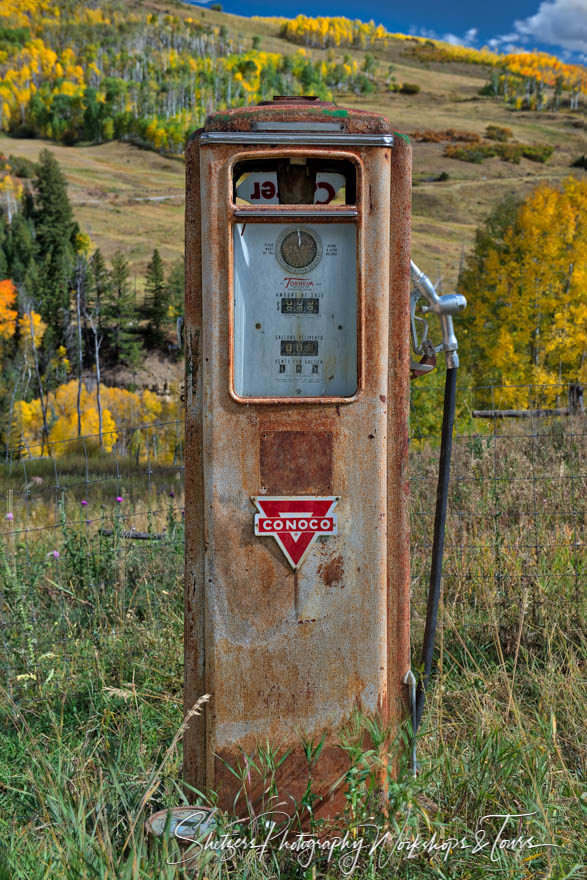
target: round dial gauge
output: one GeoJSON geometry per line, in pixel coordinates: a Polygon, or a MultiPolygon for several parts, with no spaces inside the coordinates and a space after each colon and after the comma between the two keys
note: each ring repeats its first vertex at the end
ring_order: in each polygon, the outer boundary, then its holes
{"type": "Polygon", "coordinates": [[[279,263],[286,271],[301,274],[309,273],[317,266],[322,257],[322,243],[317,233],[304,227],[296,227],[283,230],[278,238],[276,246],[276,256],[279,263]]]}

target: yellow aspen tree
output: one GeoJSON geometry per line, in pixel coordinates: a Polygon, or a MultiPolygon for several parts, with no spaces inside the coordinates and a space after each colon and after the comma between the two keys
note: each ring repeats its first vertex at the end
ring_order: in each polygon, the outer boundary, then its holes
{"type": "Polygon", "coordinates": [[[16,287],[10,279],[0,280],[0,337],[7,339],[11,337],[14,333],[17,316],[17,312],[13,307],[16,301],[16,287]]]}
{"type": "MultiPolygon", "coordinates": [[[[547,184],[540,185],[521,205],[503,203],[478,233],[475,248],[461,276],[458,290],[468,298],[470,307],[462,318],[463,363],[471,374],[474,384],[542,385],[554,387],[562,383],[587,381],[587,182],[569,177],[560,188],[547,184]]],[[[528,398],[526,389],[511,388],[506,405],[524,406],[528,398]]]]}

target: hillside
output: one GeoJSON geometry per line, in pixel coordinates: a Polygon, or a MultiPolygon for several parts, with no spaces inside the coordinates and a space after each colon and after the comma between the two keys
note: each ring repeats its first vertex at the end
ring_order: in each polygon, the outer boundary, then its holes
{"type": "MultiPolygon", "coordinates": [[[[373,93],[367,94],[336,94],[335,99],[342,105],[376,110],[389,118],[397,129],[404,132],[458,130],[483,135],[488,124],[510,128],[514,139],[526,144],[547,144],[555,150],[545,165],[522,158],[518,164],[491,157],[479,165],[444,156],[445,143],[422,142],[413,137],[413,258],[434,277],[443,275],[445,288],[455,284],[462,253],[470,246],[477,225],[506,193],[526,194],[540,181],[558,182],[576,170],[570,168],[572,161],[585,152],[584,111],[513,111],[501,101],[478,94],[491,75],[490,67],[458,61],[451,63],[421,60],[411,54],[412,41],[394,40],[388,48],[368,50],[375,60],[373,93]],[[420,87],[420,93],[410,95],[390,91],[386,82],[391,64],[396,83],[412,83],[420,87]]],[[[0,137],[0,151],[36,159],[43,146],[51,147],[65,172],[77,220],[108,257],[118,248],[126,250],[140,291],[144,269],[154,246],[159,248],[164,259],[172,259],[182,252],[183,230],[183,168],[181,162],[123,143],[112,142],[96,146],[78,145],[72,148],[36,140],[0,137]]],[[[294,55],[300,48],[279,36],[277,21],[247,18],[178,3],[146,2],[128,4],[128,13],[168,13],[200,22],[205,27],[219,28],[244,51],[254,45],[262,51],[294,55]]],[[[349,56],[361,69],[367,52],[346,47],[329,51],[339,60],[349,56]]],[[[327,59],[327,50],[305,48],[306,55],[312,60],[327,59]]]]}
{"type": "MultiPolygon", "coordinates": [[[[4,208],[0,236],[0,280],[6,276],[7,337],[6,355],[14,374],[6,377],[0,395],[1,422],[14,441],[12,388],[28,375],[34,353],[16,328],[33,306],[41,323],[40,382],[47,392],[82,372],[92,383],[98,357],[84,303],[93,303],[105,333],[100,368],[105,384],[163,392],[181,381],[176,322],[181,310],[184,198],[183,143],[212,110],[264,100],[276,94],[314,94],[346,106],[373,110],[386,116],[413,143],[413,258],[446,291],[454,288],[479,224],[506,195],[526,196],[541,182],[558,184],[571,174],[585,174],[571,165],[585,153],[583,122],[587,77],[583,69],[539,52],[505,56],[384,31],[383,27],[346,19],[273,19],[245,18],[179,2],[102,0],[98,6],[82,7],[71,0],[6,0],[0,13],[0,184],[4,208]],[[51,198],[40,211],[25,194],[35,188],[33,163],[48,156],[47,147],[61,169],[45,172],[66,178],[71,208],[64,206],[62,234],[46,227],[52,250],[50,260],[34,227],[51,208],[51,198]],[[83,276],[81,320],[75,317],[75,275],[80,270],[83,276]],[[100,307],[96,271],[101,272],[106,299],[100,307]],[[103,268],[92,265],[97,254],[103,268]]],[[[26,394],[36,400],[35,431],[41,430],[42,392],[26,382],[26,394]]],[[[460,324],[465,344],[468,318],[460,324]]]]}

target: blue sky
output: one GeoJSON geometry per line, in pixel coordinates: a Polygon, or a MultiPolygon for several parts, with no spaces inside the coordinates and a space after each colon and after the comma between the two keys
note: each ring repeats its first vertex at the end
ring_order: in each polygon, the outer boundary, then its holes
{"type": "MultiPolygon", "coordinates": [[[[343,15],[364,20],[374,19],[394,31],[441,38],[453,42],[476,47],[488,45],[499,51],[511,51],[515,48],[542,49],[563,58],[575,61],[587,59],[587,0],[496,0],[486,3],[415,0],[411,2],[383,2],[379,0],[220,0],[225,11],[243,15],[279,15],[290,17],[303,13],[310,15],[343,15]]],[[[204,7],[215,0],[190,0],[204,7]]]]}

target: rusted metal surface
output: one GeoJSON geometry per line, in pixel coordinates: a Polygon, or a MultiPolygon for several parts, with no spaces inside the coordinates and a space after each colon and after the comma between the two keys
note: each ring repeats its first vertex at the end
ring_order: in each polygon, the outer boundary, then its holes
{"type": "Polygon", "coordinates": [[[392,725],[397,726],[408,713],[407,690],[402,683],[409,666],[410,619],[409,614],[410,576],[408,450],[408,434],[410,359],[409,343],[410,323],[409,305],[411,284],[410,265],[411,243],[411,147],[407,136],[395,137],[391,173],[391,204],[390,279],[391,295],[388,350],[389,364],[387,435],[387,474],[388,520],[387,524],[388,632],[387,670],[388,674],[387,702],[384,713],[392,725]]]}
{"type": "MultiPolygon", "coordinates": [[[[184,714],[186,714],[204,693],[206,688],[204,622],[205,618],[205,586],[204,485],[202,432],[202,366],[201,343],[202,336],[201,231],[201,213],[198,141],[194,139],[186,148],[185,250],[186,254],[185,319],[186,370],[185,383],[186,413],[185,448],[186,469],[185,474],[185,577],[184,600],[184,714]]],[[[195,715],[184,735],[184,778],[191,786],[201,789],[207,784],[203,758],[206,748],[205,716],[195,715]]],[[[187,798],[193,799],[188,791],[187,798]]]]}
{"type": "Polygon", "coordinates": [[[326,564],[321,564],[318,568],[318,573],[324,583],[329,586],[339,585],[344,588],[344,560],[342,555],[338,555],[332,559],[326,564]]]}
{"type": "MultiPolygon", "coordinates": [[[[187,420],[186,707],[205,691],[213,696],[205,708],[205,730],[199,725],[185,735],[185,778],[189,784],[218,790],[221,806],[231,810],[238,784],[222,762],[234,765],[260,742],[294,750],[280,771],[281,795],[301,796],[308,779],[299,736],[326,743],[313,773],[314,790],[323,797],[317,813],[334,813],[342,806],[342,793],[329,795],[332,784],[343,775],[347,760],[338,746],[339,734],[355,709],[397,725],[404,714],[402,677],[409,665],[408,620],[409,574],[407,503],[407,432],[409,365],[409,220],[410,167],[409,144],[397,136],[393,148],[364,146],[340,151],[327,147],[248,147],[190,142],[186,163],[188,187],[186,229],[188,376],[187,420]],[[231,239],[236,207],[232,204],[232,164],[246,156],[332,156],[341,152],[359,168],[355,218],[344,219],[357,225],[358,328],[359,391],[351,399],[234,399],[230,364],[233,350],[231,239]],[[299,571],[293,572],[274,541],[254,537],[252,497],[268,494],[298,495],[337,494],[338,535],[316,541],[299,571]],[[321,459],[303,468],[303,449],[321,459]]],[[[250,130],[251,120],[303,121],[321,108],[290,104],[233,111],[212,116],[206,127],[250,130]]],[[[392,131],[386,119],[350,110],[342,119],[354,131],[392,131]]],[[[312,223],[319,221],[321,206],[306,206],[312,223]]],[[[266,209],[274,218],[277,205],[266,209]]]]}
{"type": "MultiPolygon", "coordinates": [[[[242,766],[243,756],[236,748],[225,748],[222,753],[222,759],[217,758],[215,764],[215,784],[220,795],[221,803],[227,804],[226,808],[240,817],[248,815],[245,793],[252,804],[267,803],[266,781],[261,780],[254,770],[250,772],[245,788],[237,795],[234,776],[228,768],[238,768],[242,766]]],[[[320,753],[319,768],[320,778],[314,780],[313,791],[322,793],[325,799],[315,805],[314,818],[319,819],[343,814],[345,806],[344,787],[342,783],[331,793],[327,781],[343,780],[348,767],[348,761],[344,752],[336,746],[326,745],[320,753]]],[[[281,810],[293,812],[292,805],[300,802],[306,790],[308,775],[308,765],[302,748],[297,744],[286,759],[275,771],[275,783],[280,795],[281,810]]],[[[285,752],[285,747],[279,753],[285,752]]]]}
{"type": "Polygon", "coordinates": [[[285,494],[332,494],[333,454],[333,438],[331,432],[315,432],[279,430],[277,431],[262,431],[260,439],[260,454],[259,458],[261,493],[272,494],[278,492],[285,494]]]}
{"type": "Polygon", "coordinates": [[[337,123],[341,126],[340,130],[352,134],[392,134],[392,128],[385,118],[372,112],[338,107],[334,102],[324,102],[311,98],[285,96],[279,100],[271,102],[263,102],[258,105],[237,108],[211,114],[207,119],[205,125],[205,131],[227,131],[250,132],[260,123],[284,123],[303,124],[313,123],[316,125],[337,123]]]}
{"type": "MultiPolygon", "coordinates": [[[[292,206],[271,205],[255,212],[255,223],[275,223],[278,218],[284,221],[289,217],[299,219],[301,209],[304,217],[311,216],[312,224],[340,222],[356,224],[359,231],[363,233],[365,210],[369,195],[365,190],[367,175],[362,159],[363,151],[336,150],[331,147],[277,147],[260,151],[258,147],[239,148],[223,145],[214,145],[214,155],[219,156],[221,150],[226,159],[222,174],[227,181],[230,193],[225,220],[228,252],[228,289],[234,290],[232,251],[232,228],[235,221],[246,219],[246,212],[232,203],[232,192],[230,185],[232,170],[236,164],[246,158],[288,157],[298,159],[311,157],[332,160],[349,161],[355,166],[357,174],[356,207],[312,205],[292,206]]],[[[364,315],[361,303],[364,297],[364,285],[363,281],[365,261],[363,255],[365,243],[364,234],[359,234],[357,242],[357,261],[356,272],[358,295],[357,325],[358,329],[358,384],[357,395],[349,397],[335,397],[321,398],[329,403],[347,404],[356,399],[363,386],[363,325],[364,315]]],[[[234,389],[234,330],[233,309],[228,309],[228,353],[231,396],[237,401],[266,406],[271,403],[300,405],[308,403],[317,404],[317,399],[304,397],[276,398],[240,398],[234,389]]],[[[202,147],[205,156],[210,152],[210,146],[202,147]]]]}

